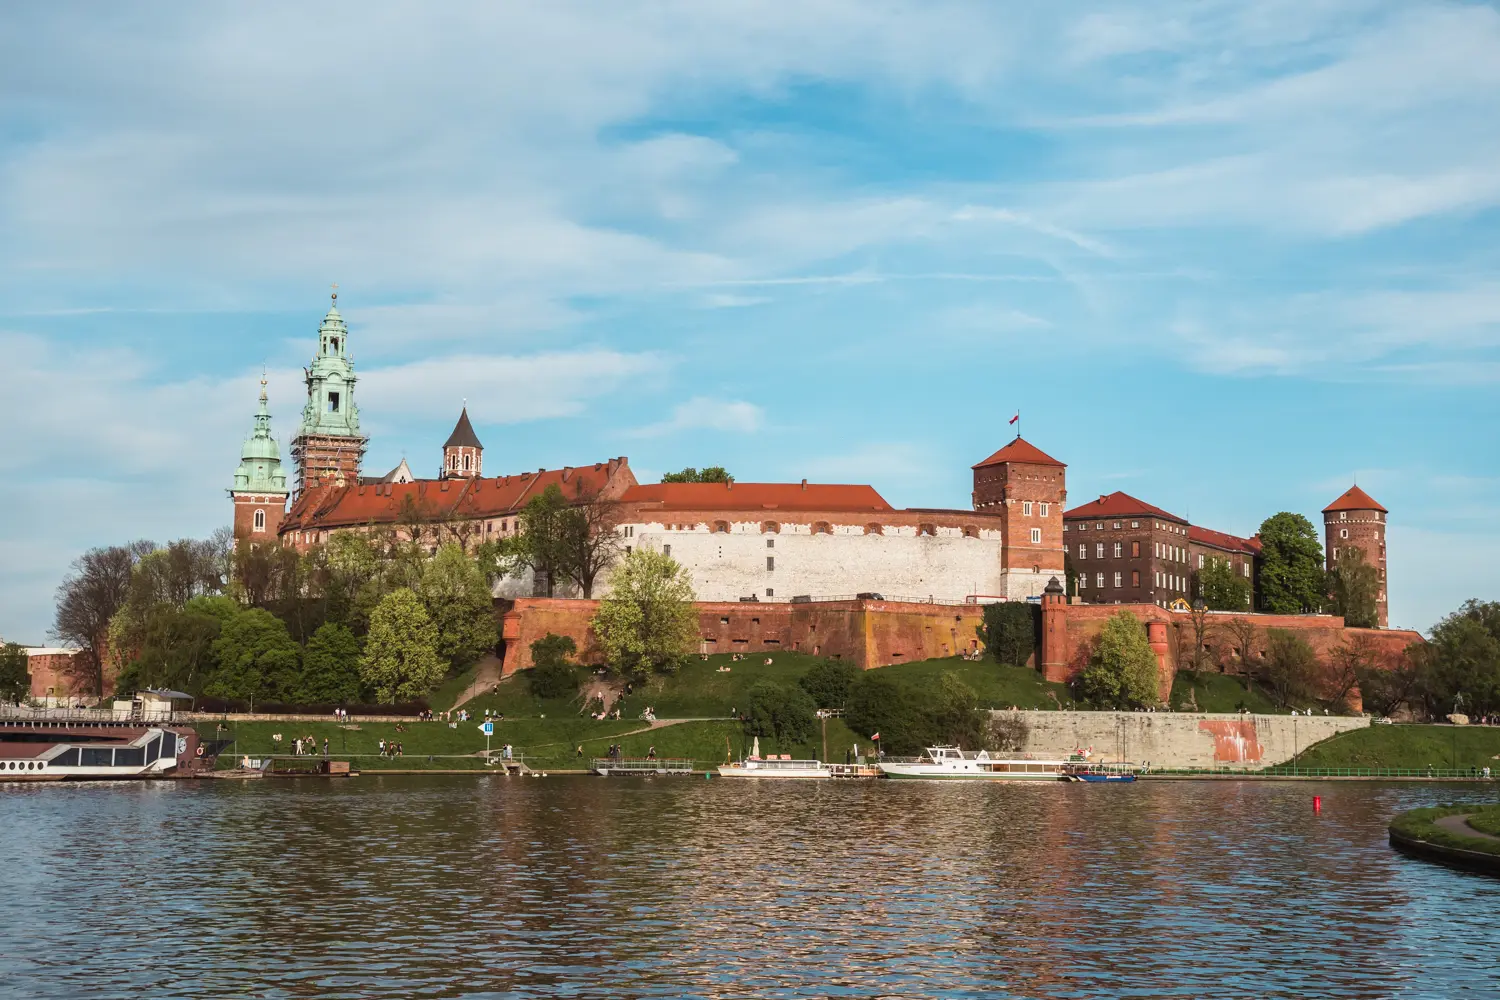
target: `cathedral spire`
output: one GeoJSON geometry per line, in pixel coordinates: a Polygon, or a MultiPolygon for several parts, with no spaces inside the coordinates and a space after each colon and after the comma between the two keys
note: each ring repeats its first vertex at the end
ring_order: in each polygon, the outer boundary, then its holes
{"type": "Polygon", "coordinates": [[[318,352],[305,370],[307,398],[298,432],[292,443],[292,453],[297,466],[295,485],[299,491],[315,486],[323,479],[358,482],[366,440],[360,430],[358,406],[355,401],[356,375],[348,347],[348,328],[337,306],[337,286],[319,329],[318,352]]]}

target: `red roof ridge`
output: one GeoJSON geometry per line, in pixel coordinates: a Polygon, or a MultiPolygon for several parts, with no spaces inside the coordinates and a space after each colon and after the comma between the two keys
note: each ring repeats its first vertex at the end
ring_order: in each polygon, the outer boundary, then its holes
{"type": "Polygon", "coordinates": [[[1360,510],[1373,510],[1388,514],[1386,509],[1371,497],[1356,484],[1329,505],[1323,509],[1324,513],[1339,511],[1360,510]]]}
{"type": "Polygon", "coordinates": [[[1141,516],[1162,517],[1186,525],[1186,519],[1140,500],[1122,491],[1117,491],[1064,512],[1064,518],[1118,517],[1141,516]]]}
{"type": "Polygon", "coordinates": [[[976,469],[993,465],[1012,462],[1024,464],[1047,465],[1066,468],[1066,464],[1059,461],[1042,451],[1023,438],[1018,436],[984,460],[972,467],[976,469]]]}

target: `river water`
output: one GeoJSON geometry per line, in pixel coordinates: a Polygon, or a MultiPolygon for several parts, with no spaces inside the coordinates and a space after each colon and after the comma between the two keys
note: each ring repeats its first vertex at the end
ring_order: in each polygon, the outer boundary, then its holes
{"type": "Polygon", "coordinates": [[[1386,846],[1385,823],[1396,810],[1434,802],[1495,797],[1475,786],[1152,781],[1113,787],[1048,784],[1017,786],[875,781],[808,784],[692,779],[507,778],[492,775],[0,786],[0,997],[172,997],[1423,997],[1500,996],[1500,882],[1403,859],[1386,846]]]}

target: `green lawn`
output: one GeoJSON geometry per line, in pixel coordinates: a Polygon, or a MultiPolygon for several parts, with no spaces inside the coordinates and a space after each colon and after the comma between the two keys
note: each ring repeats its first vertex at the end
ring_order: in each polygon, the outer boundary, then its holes
{"type": "Polygon", "coordinates": [[[1490,838],[1469,836],[1437,826],[1433,820],[1447,816],[1469,814],[1469,825],[1480,830],[1490,830],[1500,825],[1500,806],[1481,806],[1466,804],[1414,809],[1396,816],[1390,825],[1391,831],[1440,845],[1500,856],[1500,842],[1490,838]]]}
{"type": "MultiPolygon", "coordinates": [[[[723,718],[746,707],[750,687],[765,679],[793,685],[818,658],[794,652],[749,655],[735,662],[729,653],[710,656],[707,661],[693,658],[677,674],[656,676],[631,691],[619,703],[623,718],[634,719],[649,705],[659,718],[723,718]]],[[[982,706],[1048,709],[1072,703],[1065,685],[1046,683],[1035,670],[999,665],[991,661],[967,662],[957,657],[891,665],[874,671],[920,685],[934,683],[944,674],[953,674],[976,691],[982,706]]],[[[581,699],[540,700],[530,694],[526,670],[501,683],[496,691],[468,703],[471,712],[492,709],[511,717],[554,716],[579,713],[583,708],[581,699]]]]}
{"type": "Polygon", "coordinates": [[[1173,709],[1179,711],[1196,711],[1210,713],[1233,713],[1245,709],[1254,714],[1275,714],[1281,711],[1264,689],[1248,680],[1215,672],[1194,673],[1180,670],[1175,678],[1170,700],[1173,709]]]}
{"type": "Polygon", "coordinates": [[[427,704],[435,711],[441,711],[453,707],[456,700],[473,682],[477,668],[476,664],[461,673],[446,680],[428,697],[427,704]]]}
{"type": "Polygon", "coordinates": [[[1491,767],[1494,774],[1500,770],[1500,727],[1462,727],[1443,725],[1375,725],[1343,733],[1313,745],[1299,755],[1294,762],[1298,767],[1319,768],[1398,768],[1402,769],[1491,767]]]}

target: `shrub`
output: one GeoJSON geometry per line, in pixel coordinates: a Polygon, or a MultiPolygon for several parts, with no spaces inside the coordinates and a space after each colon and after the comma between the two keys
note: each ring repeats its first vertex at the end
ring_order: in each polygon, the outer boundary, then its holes
{"type": "Polygon", "coordinates": [[[862,671],[851,663],[835,660],[820,660],[814,664],[799,681],[800,687],[810,695],[818,708],[831,709],[843,709],[846,705],[851,688],[862,671]]]}
{"type": "Polygon", "coordinates": [[[1008,601],[986,604],[983,610],[984,622],[982,636],[989,651],[998,663],[1025,666],[1035,651],[1040,612],[1038,607],[1029,603],[1008,601]]]}
{"type": "Polygon", "coordinates": [[[750,688],[746,724],[747,735],[775,737],[780,745],[805,743],[813,738],[816,728],[816,708],[811,697],[802,688],[767,680],[758,682],[750,688]]]}
{"type": "Polygon", "coordinates": [[[536,697],[548,699],[566,697],[577,693],[578,677],[578,667],[570,658],[576,651],[576,642],[570,637],[550,633],[530,644],[533,666],[528,681],[530,690],[536,697]]]}

